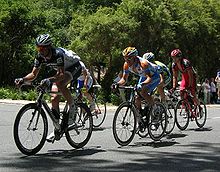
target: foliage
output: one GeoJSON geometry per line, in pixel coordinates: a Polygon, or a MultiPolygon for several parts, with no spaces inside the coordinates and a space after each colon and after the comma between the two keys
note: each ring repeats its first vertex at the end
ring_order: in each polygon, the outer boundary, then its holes
{"type": "Polygon", "coordinates": [[[170,51],[175,48],[180,48],[183,52],[192,62],[198,74],[199,79],[207,77],[215,77],[217,71],[220,67],[220,1],[218,0],[116,0],[76,0],[78,1],[66,0],[6,0],[0,2],[1,7],[0,16],[0,82],[0,86],[13,85],[14,78],[23,76],[28,73],[31,69],[36,52],[34,42],[38,34],[45,33],[50,33],[53,37],[54,46],[61,46],[69,48],[76,52],[90,69],[98,73],[97,80],[103,85],[105,97],[110,100],[110,86],[117,72],[121,70],[123,63],[123,59],[121,55],[122,50],[128,46],[134,46],[138,48],[140,56],[147,51],[151,51],[155,53],[157,59],[171,66],[171,60],[169,56],[170,51]],[[101,75],[104,67],[105,75],[101,75]]]}

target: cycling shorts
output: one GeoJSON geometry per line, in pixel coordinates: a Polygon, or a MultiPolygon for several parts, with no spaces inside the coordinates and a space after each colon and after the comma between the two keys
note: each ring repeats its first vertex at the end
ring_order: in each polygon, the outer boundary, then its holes
{"type": "MultiPolygon", "coordinates": [[[[86,86],[88,90],[90,90],[93,84],[93,80],[91,76],[90,76],[87,83],[87,86],[86,86]]],[[[77,89],[80,90],[84,87],[84,80],[82,81],[83,80],[78,80],[77,83],[77,89]]]]}
{"type": "Polygon", "coordinates": [[[180,91],[185,90],[183,89],[188,89],[191,93],[193,95],[197,94],[196,93],[196,78],[193,78],[193,82],[192,87],[189,88],[188,82],[187,82],[184,80],[181,81],[180,87],[180,91]]]}
{"type": "MultiPolygon", "coordinates": [[[[151,82],[146,85],[145,85],[149,92],[147,93],[150,93],[159,85],[160,81],[160,75],[158,74],[154,74],[152,77],[152,78],[151,82]]],[[[139,78],[138,84],[139,84],[146,80],[147,78],[142,76],[142,77],[139,78]]]]}

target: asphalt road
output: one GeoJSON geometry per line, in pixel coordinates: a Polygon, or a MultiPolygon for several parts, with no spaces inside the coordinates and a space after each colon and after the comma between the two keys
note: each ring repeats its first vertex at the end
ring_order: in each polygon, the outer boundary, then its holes
{"type": "MultiPolygon", "coordinates": [[[[105,171],[118,172],[133,172],[152,171],[156,172],[161,171],[194,171],[199,172],[220,171],[220,106],[208,107],[208,119],[204,129],[197,129],[195,122],[191,122],[187,130],[182,132],[175,128],[172,134],[164,138],[159,142],[154,142],[149,138],[140,139],[137,135],[129,146],[124,147],[120,147],[114,140],[111,127],[114,112],[114,108],[109,108],[107,118],[101,127],[93,131],[91,139],[87,145],[82,149],[77,150],[71,147],[67,142],[64,137],[58,142],[53,143],[55,144],[46,143],[41,151],[34,156],[26,156],[19,152],[13,140],[13,125],[16,114],[22,105],[20,104],[0,103],[0,172],[18,172],[61,171],[69,171],[84,172],[88,171],[97,172],[105,171]]],[[[50,131],[52,131],[52,127],[50,122],[50,131]]]]}

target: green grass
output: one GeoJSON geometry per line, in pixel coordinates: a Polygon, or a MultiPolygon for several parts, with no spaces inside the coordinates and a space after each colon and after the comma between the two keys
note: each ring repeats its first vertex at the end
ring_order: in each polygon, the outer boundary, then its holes
{"type": "MultiPolygon", "coordinates": [[[[31,101],[36,100],[37,96],[37,94],[36,90],[32,89],[26,90],[27,91],[22,91],[16,88],[12,88],[8,87],[4,88],[1,87],[0,90],[0,99],[4,99],[21,100],[29,100],[31,101]]],[[[46,95],[46,99],[49,99],[49,95],[46,95]]]]}

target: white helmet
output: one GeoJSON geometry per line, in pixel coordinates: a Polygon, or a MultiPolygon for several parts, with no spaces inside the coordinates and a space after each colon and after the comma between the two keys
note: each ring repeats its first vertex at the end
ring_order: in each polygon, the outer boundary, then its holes
{"type": "Polygon", "coordinates": [[[147,53],[146,52],[143,56],[143,58],[149,61],[154,61],[155,55],[151,52],[147,53]]]}

